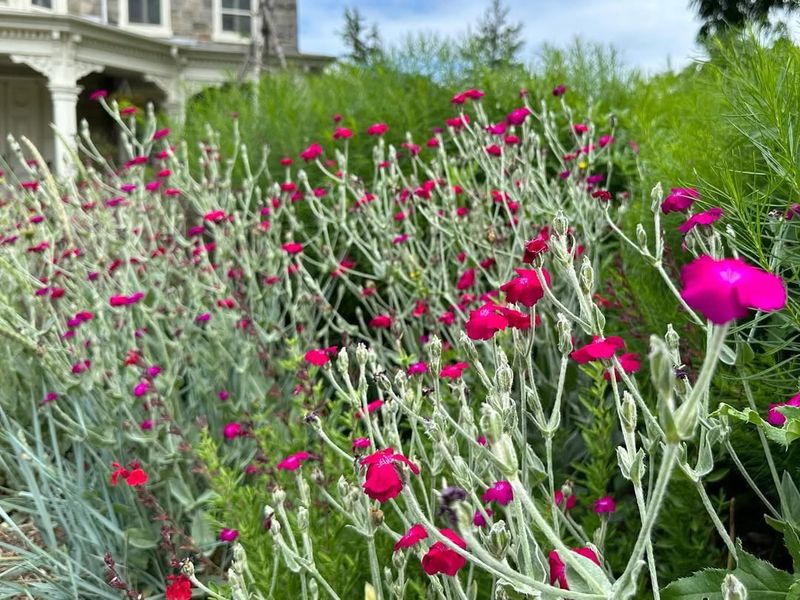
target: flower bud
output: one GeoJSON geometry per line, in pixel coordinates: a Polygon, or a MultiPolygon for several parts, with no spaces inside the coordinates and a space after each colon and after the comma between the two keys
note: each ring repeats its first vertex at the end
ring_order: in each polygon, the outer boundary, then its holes
{"type": "Polygon", "coordinates": [[[646,250],[647,246],[648,238],[647,233],[643,225],[640,222],[636,227],[636,238],[639,245],[641,249],[646,250]]]}
{"type": "Polygon", "coordinates": [[[233,562],[232,566],[234,570],[238,573],[243,573],[247,568],[247,560],[246,553],[243,547],[240,543],[236,542],[233,546],[233,562]]]}
{"type": "Polygon", "coordinates": [[[297,519],[298,529],[302,532],[308,530],[309,524],[309,517],[307,508],[304,506],[300,506],[297,510],[297,519]]]}
{"type": "Polygon", "coordinates": [[[188,559],[184,559],[181,565],[181,570],[183,574],[189,578],[193,578],[195,575],[195,568],[191,560],[187,558],[188,559]]]}
{"type": "Polygon", "coordinates": [[[461,330],[459,338],[459,344],[465,351],[471,362],[477,362],[479,358],[476,348],[472,340],[468,336],[465,331],[461,330]]]}
{"type": "Polygon", "coordinates": [[[308,589],[311,600],[318,600],[319,596],[319,592],[318,585],[317,581],[311,577],[308,582],[308,589]]]}
{"type": "Polygon", "coordinates": [[[736,576],[731,573],[727,573],[724,579],[721,588],[724,600],[747,600],[748,596],[747,588],[738,580],[736,576]]]}
{"type": "Polygon", "coordinates": [[[560,236],[565,236],[569,226],[569,221],[560,208],[553,220],[553,228],[556,234],[560,236]]]}
{"type": "Polygon", "coordinates": [[[506,364],[498,367],[495,375],[498,388],[501,393],[508,394],[511,390],[513,382],[513,370],[506,364]]]}
{"type": "MultiPolygon", "coordinates": [[[[493,523],[487,536],[487,547],[490,553],[495,557],[499,559],[505,557],[510,543],[510,535],[503,520],[498,520],[493,523]]],[[[527,540],[520,540],[524,543],[527,543],[527,540]]]]}
{"type": "Polygon", "coordinates": [[[343,375],[347,375],[349,368],[349,358],[347,350],[344,346],[338,351],[337,362],[337,368],[339,372],[343,375]]]}
{"type": "Polygon", "coordinates": [[[582,288],[585,293],[591,293],[594,285],[594,272],[588,257],[584,256],[580,268],[580,279],[582,284],[582,288]]]}
{"type": "Polygon", "coordinates": [[[407,560],[408,553],[404,552],[393,552],[392,557],[392,563],[394,568],[398,571],[400,571],[405,568],[407,560]]]}
{"type": "Polygon", "coordinates": [[[382,525],[384,521],[384,515],[383,511],[377,508],[370,507],[369,512],[370,521],[374,529],[376,529],[382,525]]]}
{"type": "Polygon", "coordinates": [[[441,357],[442,349],[442,345],[441,341],[437,335],[433,335],[431,339],[429,340],[427,348],[430,359],[434,366],[434,371],[438,370],[437,368],[441,357]]]}
{"type": "Polygon", "coordinates": [[[366,365],[368,358],[368,351],[366,347],[363,343],[359,343],[356,347],[355,353],[357,362],[360,367],[366,365]]]}
{"type": "Polygon", "coordinates": [[[593,304],[593,314],[595,327],[596,327],[598,332],[602,332],[605,326],[606,321],[605,317],[600,308],[597,304],[593,304]]]}
{"type": "Polygon", "coordinates": [[[623,392],[621,408],[621,423],[625,431],[632,434],[636,429],[637,423],[637,408],[633,397],[627,390],[623,392]]]}
{"type": "Polygon", "coordinates": [[[663,200],[663,189],[660,181],[651,189],[651,210],[655,212],[659,211],[661,204],[663,200]]]}
{"type": "Polygon", "coordinates": [[[678,350],[679,352],[680,337],[674,329],[672,325],[668,323],[667,331],[665,335],[665,340],[669,349],[677,356],[678,350]]]}
{"type": "Polygon", "coordinates": [[[556,330],[558,334],[558,349],[563,355],[567,355],[571,353],[573,349],[572,339],[569,322],[562,313],[558,313],[556,324],[556,330]]]}
{"type": "Polygon", "coordinates": [[[452,457],[453,465],[453,475],[455,480],[458,485],[466,489],[472,488],[472,478],[470,470],[467,464],[463,458],[457,454],[452,457]]]}
{"type": "Polygon", "coordinates": [[[286,496],[285,490],[278,486],[273,491],[272,496],[273,500],[277,505],[281,505],[284,503],[286,496]]]}

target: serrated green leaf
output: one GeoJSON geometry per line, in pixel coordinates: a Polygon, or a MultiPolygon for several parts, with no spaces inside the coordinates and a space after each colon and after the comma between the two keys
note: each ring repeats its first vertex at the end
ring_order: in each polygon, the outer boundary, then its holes
{"type": "MultiPolygon", "coordinates": [[[[740,543],[737,543],[738,563],[737,568],[732,572],[746,588],[751,598],[762,600],[784,600],[794,582],[793,576],[744,551],[740,543]]],[[[721,587],[727,571],[720,569],[708,569],[696,573],[689,577],[676,580],[664,588],[661,595],[662,600],[723,600],[721,587]]]]}
{"type": "Polygon", "coordinates": [[[781,427],[772,426],[755,411],[749,408],[743,410],[739,410],[725,403],[721,403],[716,411],[709,416],[715,417],[724,416],[732,417],[739,420],[753,424],[760,428],[770,440],[787,447],[792,442],[800,437],[800,418],[796,419],[787,419],[786,423],[781,427]]]}

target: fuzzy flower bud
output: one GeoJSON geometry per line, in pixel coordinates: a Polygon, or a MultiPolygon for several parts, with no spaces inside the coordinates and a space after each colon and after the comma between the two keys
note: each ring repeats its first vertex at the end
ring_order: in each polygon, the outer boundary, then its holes
{"type": "Polygon", "coordinates": [[[581,264],[580,273],[580,279],[582,284],[582,288],[585,293],[591,293],[594,283],[594,271],[588,258],[584,256],[581,264]]]}
{"type": "Polygon", "coordinates": [[[513,370],[506,364],[497,368],[496,375],[496,381],[498,388],[501,393],[509,393],[511,390],[513,382],[513,370]]]}
{"type": "Polygon", "coordinates": [[[647,233],[643,225],[639,223],[636,228],[636,238],[639,245],[641,249],[647,249],[647,245],[648,239],[647,233]]]}
{"type": "Polygon", "coordinates": [[[668,324],[667,331],[665,335],[665,339],[667,346],[674,354],[676,357],[679,350],[680,337],[674,329],[671,324],[668,324]]]}
{"type": "Polygon", "coordinates": [[[564,214],[562,210],[559,210],[554,218],[553,223],[553,228],[556,233],[560,236],[564,236],[567,231],[569,226],[569,222],[567,218],[564,214]]]}
{"type": "Polygon", "coordinates": [[[359,343],[356,347],[355,353],[357,362],[359,366],[364,366],[367,362],[369,354],[367,348],[363,343],[359,343]]]}
{"type": "Polygon", "coordinates": [[[659,212],[663,199],[663,189],[660,181],[651,189],[651,210],[655,212],[659,212]]]}
{"type": "Polygon", "coordinates": [[[347,375],[349,368],[349,358],[348,354],[347,349],[343,347],[339,350],[337,358],[337,368],[339,372],[343,375],[347,375]]]}
{"type": "Polygon", "coordinates": [[[573,348],[570,326],[566,318],[562,313],[558,313],[556,324],[556,330],[558,334],[558,349],[563,355],[567,355],[572,352],[573,348]]]}
{"type": "Polygon", "coordinates": [[[284,503],[286,496],[285,490],[280,487],[276,487],[273,492],[272,495],[273,500],[276,504],[281,505],[284,503]]]}
{"type": "Polygon", "coordinates": [[[442,349],[442,345],[441,341],[438,336],[434,335],[430,340],[427,347],[428,353],[430,360],[434,367],[433,370],[438,372],[438,365],[441,357],[442,349]]]}
{"type": "Polygon", "coordinates": [[[637,408],[633,397],[627,390],[623,392],[621,411],[621,419],[623,428],[629,433],[633,433],[635,431],[637,423],[637,408]]]}
{"type": "Polygon", "coordinates": [[[502,558],[506,556],[510,541],[510,535],[504,521],[498,520],[492,524],[487,537],[487,545],[491,554],[497,558],[502,558]]]}

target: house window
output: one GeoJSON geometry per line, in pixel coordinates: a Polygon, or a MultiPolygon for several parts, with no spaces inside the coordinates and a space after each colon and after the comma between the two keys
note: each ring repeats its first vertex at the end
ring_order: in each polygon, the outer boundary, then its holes
{"type": "MultiPolygon", "coordinates": [[[[134,24],[157,25],[161,25],[161,0],[128,0],[128,22],[134,24]]],[[[51,0],[43,0],[48,2],[51,0]]]]}
{"type": "Polygon", "coordinates": [[[222,32],[237,34],[244,37],[250,37],[251,33],[251,22],[252,18],[251,7],[251,0],[221,0],[221,26],[222,32]]]}
{"type": "Polygon", "coordinates": [[[52,0],[32,0],[32,4],[39,7],[48,9],[52,9],[52,0]]]}

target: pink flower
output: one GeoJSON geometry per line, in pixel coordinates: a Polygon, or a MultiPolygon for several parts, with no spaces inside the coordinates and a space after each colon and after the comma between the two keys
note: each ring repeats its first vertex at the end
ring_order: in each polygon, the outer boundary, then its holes
{"type": "Polygon", "coordinates": [[[778,276],[749,265],[740,259],[724,259],[716,260],[708,255],[704,255],[684,266],[682,271],[683,289],[680,295],[690,307],[698,311],[715,324],[722,324],[746,316],[749,308],[766,312],[780,310],[786,305],[787,293],[782,279],[778,276]]]}
{"type": "Polygon", "coordinates": [[[224,426],[223,433],[224,437],[228,440],[234,439],[243,435],[242,427],[240,423],[236,422],[230,422],[224,426]]]}
{"type": "Polygon", "coordinates": [[[678,227],[678,231],[685,234],[687,233],[696,226],[708,226],[719,220],[723,214],[722,208],[714,207],[702,212],[698,213],[692,216],[685,222],[678,227]]]}
{"type": "Polygon", "coordinates": [[[90,97],[89,95],[90,100],[98,100],[102,98],[104,98],[108,96],[108,91],[104,89],[99,89],[90,93],[90,97]]]}
{"type": "Polygon", "coordinates": [[[502,149],[496,144],[491,144],[485,148],[485,152],[490,155],[493,156],[501,156],[502,152],[502,149]]]}
{"type": "MultiPolygon", "coordinates": [[[[486,520],[483,515],[479,510],[476,510],[473,517],[473,525],[479,527],[483,527],[487,525],[486,520]]],[[[487,508],[483,510],[489,517],[493,516],[493,511],[487,508]]]]}
{"type": "Polygon", "coordinates": [[[506,120],[509,125],[520,125],[524,123],[524,122],[531,113],[527,107],[522,107],[514,110],[508,114],[506,120]]]}
{"type": "Polygon", "coordinates": [[[420,361],[412,364],[407,368],[407,375],[412,376],[426,373],[428,370],[428,365],[424,362],[420,361]]]}
{"type": "Polygon", "coordinates": [[[239,535],[239,531],[234,529],[224,528],[220,531],[219,540],[223,542],[233,542],[237,539],[239,535]]]}
{"type": "Polygon", "coordinates": [[[459,290],[463,290],[471,288],[475,282],[475,268],[470,268],[465,271],[460,277],[455,287],[459,290]]]}
{"type": "Polygon", "coordinates": [[[329,362],[329,358],[328,354],[325,350],[317,349],[313,349],[305,352],[304,360],[309,363],[318,366],[322,366],[329,362]]]}
{"type": "Polygon", "coordinates": [[[300,157],[304,159],[307,163],[308,162],[317,158],[323,154],[323,149],[320,144],[314,142],[307,147],[304,151],[300,153],[300,157]]]}
{"type": "Polygon", "coordinates": [[[671,188],[670,193],[661,205],[661,209],[664,214],[672,212],[682,212],[688,209],[700,196],[698,191],[694,188],[671,188]]]}
{"type": "Polygon", "coordinates": [[[367,130],[367,134],[371,136],[378,136],[382,135],[387,132],[389,128],[387,124],[383,123],[377,123],[370,126],[367,130]]]}
{"type": "Polygon", "coordinates": [[[483,494],[481,498],[483,502],[496,502],[502,506],[505,506],[513,500],[513,490],[510,482],[504,480],[497,482],[483,494]]]}
{"type": "MultiPolygon", "coordinates": [[[[635,373],[639,371],[641,367],[639,356],[634,353],[627,353],[622,355],[618,359],[625,374],[626,373],[635,373]]],[[[611,377],[608,370],[604,370],[603,376],[606,381],[610,381],[611,377]]],[[[615,368],[610,369],[614,373],[615,381],[619,381],[620,377],[615,368]]]]}
{"type": "Polygon", "coordinates": [[[208,222],[218,223],[226,218],[226,213],[222,210],[216,210],[208,212],[204,216],[204,220],[208,222]]]}
{"type": "MultiPolygon", "coordinates": [[[[575,507],[577,503],[577,496],[573,493],[567,497],[565,507],[566,510],[571,510],[575,507]]],[[[559,508],[564,501],[564,495],[561,489],[555,491],[554,496],[554,502],[559,508]]]]}
{"type": "Polygon", "coordinates": [[[125,116],[131,116],[136,114],[138,109],[134,106],[126,106],[128,107],[121,108],[120,111],[120,115],[125,116]]]}
{"type": "Polygon", "coordinates": [[[573,130],[576,134],[580,135],[580,134],[588,132],[589,128],[586,124],[582,123],[576,123],[578,124],[573,124],[573,130]]]}
{"type": "Polygon", "coordinates": [[[115,295],[110,297],[109,302],[110,306],[116,307],[135,304],[145,296],[142,292],[137,292],[130,296],[120,295],[115,295]]]}
{"type": "Polygon", "coordinates": [[[497,305],[488,303],[476,310],[471,310],[466,326],[466,331],[469,338],[475,340],[485,340],[490,339],[499,331],[505,330],[509,324],[508,320],[503,315],[499,314],[497,305]]]}
{"type": "MultiPolygon", "coordinates": [[[[521,304],[529,308],[535,305],[537,301],[543,297],[544,293],[544,288],[536,270],[532,270],[517,268],[516,271],[519,276],[502,285],[500,289],[505,292],[507,301],[521,304]]],[[[550,285],[550,277],[547,269],[542,269],[544,280],[549,288],[550,285]]]]}
{"type": "Polygon", "coordinates": [[[353,133],[350,129],[343,127],[337,127],[333,134],[333,139],[335,140],[344,139],[348,139],[352,137],[353,133]]]}
{"type": "Polygon", "coordinates": [[[310,458],[310,456],[306,451],[301,451],[290,455],[282,461],[278,463],[277,468],[280,470],[296,471],[302,465],[304,461],[310,458]]]}
{"type": "Polygon", "coordinates": [[[614,142],[614,137],[609,134],[603,134],[598,139],[598,145],[603,148],[609,145],[614,142]]]}
{"type": "Polygon", "coordinates": [[[353,439],[352,443],[352,447],[353,451],[364,449],[369,447],[371,444],[370,439],[361,437],[363,438],[357,438],[353,439]]]}
{"type": "Polygon", "coordinates": [[[616,503],[611,496],[604,496],[595,501],[594,506],[594,513],[601,514],[612,513],[616,512],[616,503]]]}
{"type": "Polygon", "coordinates": [[[150,387],[150,382],[147,380],[141,380],[134,388],[133,393],[135,397],[140,397],[147,393],[150,387]]]}
{"type": "MultiPolygon", "coordinates": [[[[560,588],[564,590],[569,590],[568,583],[566,577],[566,568],[564,563],[554,549],[549,555],[550,577],[550,585],[554,585],[557,581],[560,588]]],[[[591,560],[599,566],[600,566],[599,560],[594,552],[588,547],[574,548],[570,550],[579,554],[591,560]]]]}
{"type": "Polygon", "coordinates": [[[192,592],[192,585],[190,580],[185,575],[181,574],[179,575],[168,575],[167,578],[170,583],[169,584],[165,591],[165,596],[166,600],[191,600],[192,592]]]}
{"type": "Polygon", "coordinates": [[[612,336],[605,338],[601,338],[595,336],[592,342],[584,346],[573,351],[571,355],[578,363],[582,364],[596,360],[609,359],[616,353],[616,351],[625,347],[625,342],[620,337],[612,336]]]}
{"type": "Polygon", "coordinates": [[[165,129],[160,129],[155,132],[152,137],[153,141],[155,141],[163,138],[169,135],[171,129],[167,128],[163,128],[165,129]]]}
{"type": "Polygon", "coordinates": [[[774,426],[779,427],[785,425],[786,418],[782,413],[777,410],[779,407],[788,406],[800,407],[800,395],[799,393],[786,402],[774,403],[770,404],[767,419],[768,423],[774,426]]]}
{"type": "Polygon", "coordinates": [[[146,431],[151,430],[153,427],[153,421],[150,419],[143,419],[140,424],[140,428],[141,430],[146,431]]]}
{"type": "Polygon", "coordinates": [[[442,378],[457,379],[461,378],[463,371],[469,367],[469,363],[465,362],[459,362],[454,364],[444,366],[439,373],[439,377],[442,378]]]}
{"type": "Polygon", "coordinates": [[[415,475],[419,475],[419,468],[403,455],[394,452],[393,448],[390,447],[364,457],[360,463],[367,466],[365,481],[362,487],[369,497],[382,503],[397,496],[403,490],[403,483],[397,470],[396,462],[405,463],[415,475]]]}
{"type": "Polygon", "coordinates": [[[415,545],[423,539],[427,538],[428,534],[424,527],[418,523],[411,526],[407,532],[394,545],[393,549],[394,553],[403,548],[407,548],[415,545]]]}
{"type": "Polygon", "coordinates": [[[552,93],[553,96],[558,97],[563,96],[566,92],[567,89],[565,85],[561,84],[559,84],[553,88],[552,93]]]}
{"type": "Polygon", "coordinates": [[[295,255],[301,253],[303,250],[303,246],[301,243],[293,242],[289,242],[282,245],[282,249],[289,255],[295,255]]]}
{"type": "MultiPolygon", "coordinates": [[[[422,560],[422,566],[424,571],[430,576],[441,573],[451,576],[455,576],[460,569],[465,566],[466,560],[463,556],[457,553],[442,542],[436,542],[425,555],[422,560]]],[[[460,548],[466,549],[467,545],[465,541],[458,536],[455,532],[449,529],[443,529],[439,532],[460,548]]]]}
{"type": "Polygon", "coordinates": [[[374,317],[369,321],[369,326],[375,329],[387,329],[391,327],[392,323],[392,318],[388,315],[382,314],[374,317]]]}
{"type": "MultiPolygon", "coordinates": [[[[367,404],[367,413],[370,414],[374,412],[384,404],[383,400],[377,399],[367,404]]],[[[356,412],[355,417],[357,420],[362,418],[365,409],[361,408],[356,412]]]]}

